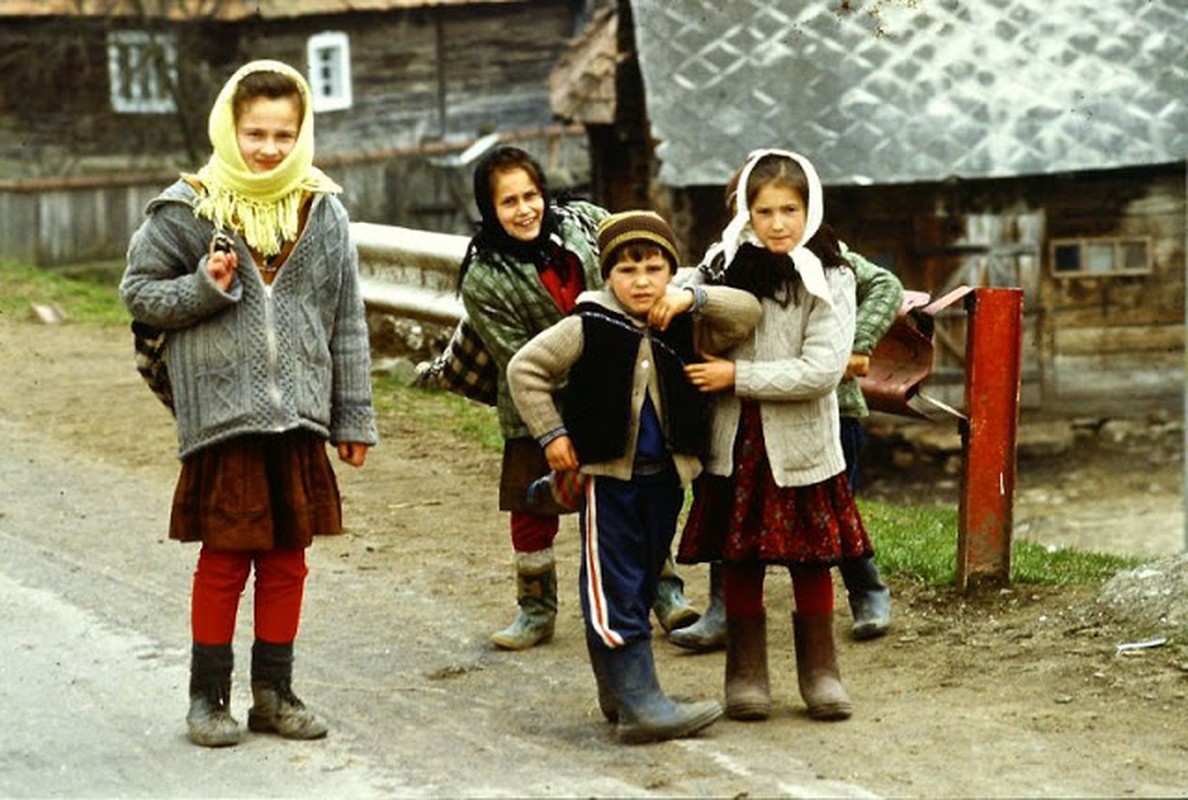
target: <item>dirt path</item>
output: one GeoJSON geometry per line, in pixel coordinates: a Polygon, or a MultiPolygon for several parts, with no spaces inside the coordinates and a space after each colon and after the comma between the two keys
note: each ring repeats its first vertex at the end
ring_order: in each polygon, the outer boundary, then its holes
{"type": "MultiPolygon", "coordinates": [[[[896,626],[891,636],[865,645],[842,640],[840,662],[857,711],[853,720],[835,725],[809,721],[795,693],[787,584],[770,581],[769,630],[775,713],[766,724],[720,723],[699,739],[635,748],[618,747],[600,718],[582,642],[575,591],[577,535],[568,519],[559,540],[562,610],[554,643],[520,655],[492,651],[486,636],[511,618],[513,590],[505,519],[493,509],[498,457],[392,411],[382,418],[383,441],[363,471],[341,471],[348,534],[315,546],[298,655],[298,688],[331,717],[333,737],[322,743],[290,743],[255,736],[231,751],[202,751],[184,742],[187,591],[194,550],[163,540],[166,507],[176,471],[172,422],[134,375],[125,331],[72,325],[45,327],[0,320],[0,432],[10,444],[0,466],[0,611],[7,626],[22,607],[76,620],[77,634],[45,641],[26,626],[22,639],[0,626],[0,674],[9,688],[22,680],[12,671],[39,653],[61,668],[41,674],[91,698],[83,707],[90,726],[28,702],[0,735],[0,795],[234,795],[627,796],[1184,796],[1188,791],[1188,660],[1181,645],[1117,656],[1115,646],[1150,633],[1112,621],[1084,591],[1021,588],[974,598],[894,583],[896,626]],[[188,769],[194,783],[153,775],[188,769]]],[[[692,656],[656,639],[660,678],[672,694],[721,695],[722,655],[692,656]]],[[[251,602],[241,611],[235,704],[246,708],[245,673],[251,602]]],[[[1046,491],[1065,498],[1050,517],[1077,519],[1078,501],[1054,477],[1046,491]]],[[[690,594],[703,599],[704,571],[687,570],[690,594]]],[[[1175,509],[1179,499],[1165,496],[1161,509],[1175,509]]]]}

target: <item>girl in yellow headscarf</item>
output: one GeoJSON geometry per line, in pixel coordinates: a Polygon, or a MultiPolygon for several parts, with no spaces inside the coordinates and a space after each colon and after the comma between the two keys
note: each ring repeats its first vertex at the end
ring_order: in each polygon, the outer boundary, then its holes
{"type": "Polygon", "coordinates": [[[376,437],[369,374],[369,345],[347,212],[336,195],[341,189],[313,165],[313,118],[309,86],[299,72],[278,61],[253,61],[233,74],[217,97],[208,120],[213,156],[196,174],[185,174],[148,205],[146,220],[131,241],[120,294],[136,321],[166,331],[166,353],[182,466],[172,505],[170,538],[202,542],[193,582],[191,608],[192,648],[188,736],[203,746],[234,745],[242,734],[229,706],[233,657],[232,642],[239,599],[250,572],[255,572],[255,632],[251,670],[253,701],[247,727],[301,740],[325,736],[327,724],[298,700],[291,687],[293,652],[307,571],[304,552],[315,536],[341,533],[341,499],[324,442],[330,440],[345,463],[360,467],[376,437]]]}

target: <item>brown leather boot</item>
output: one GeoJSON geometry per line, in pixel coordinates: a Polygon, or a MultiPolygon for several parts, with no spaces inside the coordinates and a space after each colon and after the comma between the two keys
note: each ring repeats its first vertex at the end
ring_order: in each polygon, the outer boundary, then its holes
{"type": "Polygon", "coordinates": [[[844,720],[852,715],[852,703],[841,681],[837,664],[832,614],[805,614],[793,613],[794,634],[799,690],[811,718],[821,720],[844,720]]]}
{"type": "Polygon", "coordinates": [[[755,616],[742,616],[726,615],[726,670],[725,674],[726,716],[737,720],[764,720],[770,715],[771,705],[767,657],[766,628],[766,613],[755,616]]]}

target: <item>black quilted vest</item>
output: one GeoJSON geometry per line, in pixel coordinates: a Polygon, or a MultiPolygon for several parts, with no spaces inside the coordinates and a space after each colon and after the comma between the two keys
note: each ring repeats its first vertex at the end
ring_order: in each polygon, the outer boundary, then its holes
{"type": "Polygon", "coordinates": [[[584,341],[583,352],[570,371],[562,402],[565,424],[582,463],[597,463],[621,458],[626,451],[631,409],[633,370],[643,336],[651,336],[653,357],[658,374],[663,412],[662,425],[670,452],[703,457],[705,452],[709,402],[685,377],[682,365],[699,360],[694,353],[692,316],[686,314],[676,317],[665,332],[639,328],[624,316],[595,303],[581,303],[571,312],[581,316],[584,341]]]}

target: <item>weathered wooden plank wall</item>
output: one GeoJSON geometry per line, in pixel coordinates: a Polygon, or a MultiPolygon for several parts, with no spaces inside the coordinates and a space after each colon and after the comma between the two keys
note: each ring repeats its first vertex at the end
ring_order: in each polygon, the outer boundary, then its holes
{"type": "MultiPolygon", "coordinates": [[[[125,254],[129,238],[141,222],[146,204],[177,176],[177,172],[120,177],[26,181],[0,180],[0,257],[46,266],[120,259],[125,254]]],[[[344,188],[343,199],[353,220],[395,225],[445,233],[472,234],[470,165],[448,166],[449,158],[464,149],[470,142],[325,162],[326,169],[344,188]]],[[[505,141],[523,147],[541,160],[551,174],[569,179],[556,185],[569,186],[588,180],[588,158],[583,131],[570,128],[511,132],[505,141]]]]}
{"type": "Polygon", "coordinates": [[[224,78],[247,59],[276,58],[304,69],[309,36],[328,31],[344,32],[350,41],[353,107],[318,115],[319,156],[331,157],[419,146],[426,142],[478,136],[491,131],[546,126],[553,123],[547,88],[548,75],[574,32],[577,14],[571,0],[534,0],[530,3],[503,3],[379,11],[359,10],[335,14],[249,20],[229,26],[197,22],[171,27],[186,58],[179,88],[185,102],[178,114],[117,114],[110,106],[106,40],[108,30],[135,27],[135,23],[108,17],[7,19],[0,27],[0,52],[8,56],[0,76],[0,177],[36,177],[200,166],[183,162],[187,132],[200,159],[206,151],[205,116],[224,78]]]}

